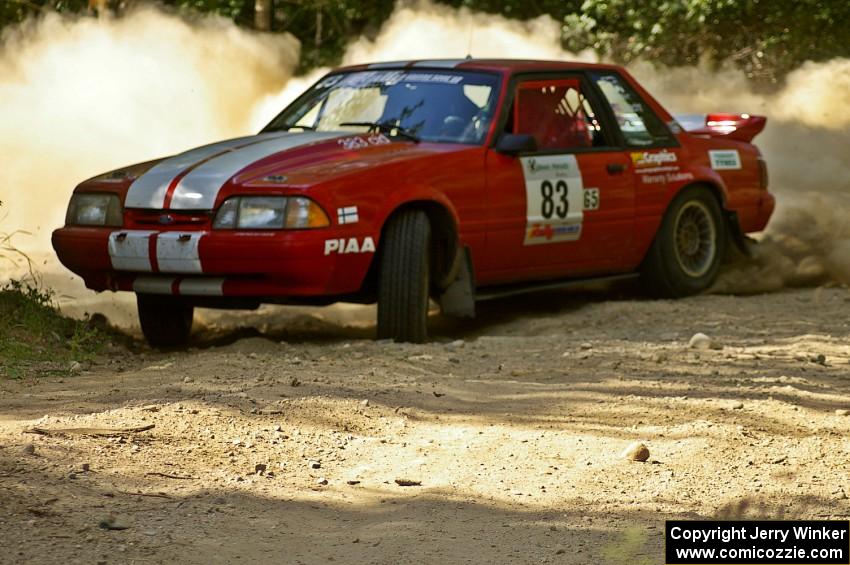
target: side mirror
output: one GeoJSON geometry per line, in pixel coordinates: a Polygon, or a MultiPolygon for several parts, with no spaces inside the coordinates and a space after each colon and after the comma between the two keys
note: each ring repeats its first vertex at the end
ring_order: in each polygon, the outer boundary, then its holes
{"type": "Polygon", "coordinates": [[[517,134],[503,133],[498,140],[495,149],[499,152],[510,155],[515,155],[526,152],[533,152],[537,150],[537,144],[534,136],[526,134],[517,134]]]}

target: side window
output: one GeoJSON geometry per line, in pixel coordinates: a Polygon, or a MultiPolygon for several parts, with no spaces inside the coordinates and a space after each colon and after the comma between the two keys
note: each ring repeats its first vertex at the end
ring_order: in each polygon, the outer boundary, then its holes
{"type": "Polygon", "coordinates": [[[513,119],[507,130],[514,133],[532,135],[536,140],[538,148],[542,150],[574,150],[608,145],[595,111],[583,91],[581,79],[577,78],[564,79],[540,80],[521,82],[518,86],[513,106],[513,119]]]}
{"type": "Polygon", "coordinates": [[[645,103],[631,87],[618,75],[614,73],[591,73],[592,78],[610,104],[626,143],[629,147],[641,147],[674,144],[675,140],[671,133],[661,120],[645,103]]]}

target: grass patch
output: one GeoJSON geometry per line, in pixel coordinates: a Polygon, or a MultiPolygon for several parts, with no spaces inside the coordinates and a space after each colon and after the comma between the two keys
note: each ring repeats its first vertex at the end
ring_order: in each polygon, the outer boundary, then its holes
{"type": "Polygon", "coordinates": [[[13,280],[0,287],[0,378],[17,378],[52,375],[68,375],[78,370],[82,364],[92,362],[115,337],[108,329],[97,327],[92,319],[76,320],[62,316],[55,305],[52,292],[26,282],[13,280]]]}

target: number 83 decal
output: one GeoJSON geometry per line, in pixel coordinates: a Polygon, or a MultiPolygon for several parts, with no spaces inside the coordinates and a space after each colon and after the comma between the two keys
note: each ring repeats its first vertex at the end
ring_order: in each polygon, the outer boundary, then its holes
{"type": "Polygon", "coordinates": [[[569,188],[565,180],[559,180],[553,184],[550,180],[544,180],[541,185],[541,194],[542,198],[541,207],[541,214],[543,218],[549,219],[555,216],[562,219],[567,217],[569,210],[569,199],[568,201],[569,188]]]}
{"type": "Polygon", "coordinates": [[[575,155],[551,155],[546,156],[522,157],[521,161],[526,197],[526,224],[524,244],[531,245],[575,241],[581,238],[585,211],[597,210],[600,205],[600,194],[598,188],[584,188],[581,172],[575,155]]]}
{"type": "MultiPolygon", "coordinates": [[[[562,218],[566,218],[569,213],[569,186],[566,181],[560,180],[554,183],[547,180],[541,183],[541,194],[542,198],[541,207],[541,214],[543,218],[548,219],[553,217],[562,218]]],[[[597,210],[599,207],[599,188],[585,188],[583,191],[583,210],[597,210]]]]}

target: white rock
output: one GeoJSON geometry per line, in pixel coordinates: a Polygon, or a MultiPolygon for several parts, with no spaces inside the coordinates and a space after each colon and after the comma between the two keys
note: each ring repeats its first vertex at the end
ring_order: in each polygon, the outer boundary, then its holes
{"type": "Polygon", "coordinates": [[[648,460],[650,455],[648,447],[644,444],[640,442],[634,442],[627,447],[621,454],[621,457],[633,461],[644,462],[648,460]]]}
{"type": "Polygon", "coordinates": [[[702,333],[695,333],[689,341],[689,347],[694,349],[703,350],[714,349],[718,349],[721,347],[713,341],[710,337],[702,333]]]}

